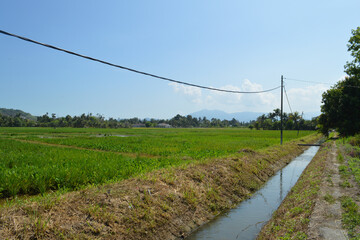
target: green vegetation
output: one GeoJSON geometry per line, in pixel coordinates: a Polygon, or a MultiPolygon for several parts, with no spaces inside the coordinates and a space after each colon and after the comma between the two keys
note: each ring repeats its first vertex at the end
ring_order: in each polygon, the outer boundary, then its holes
{"type": "MultiPolygon", "coordinates": [[[[351,137],[345,139],[339,140],[339,145],[343,142],[343,154],[339,154],[340,158],[339,158],[342,163],[339,167],[339,171],[343,180],[340,186],[350,188],[354,186],[350,182],[353,177],[357,184],[360,184],[360,135],[358,135],[351,137]]],[[[342,221],[343,225],[348,231],[348,236],[352,239],[360,239],[360,214],[359,207],[351,196],[345,196],[341,198],[341,204],[344,211],[342,215],[342,221]]]]}
{"type": "Polygon", "coordinates": [[[352,239],[360,239],[360,234],[359,230],[360,222],[360,216],[359,207],[354,201],[351,197],[343,197],[341,200],[341,204],[344,211],[344,212],[342,216],[342,222],[344,227],[348,230],[348,234],[351,240],[352,239]]]}
{"type": "Polygon", "coordinates": [[[348,62],[345,66],[345,71],[348,76],[339,82],[329,90],[323,93],[322,100],[323,105],[321,107],[322,113],[319,118],[319,123],[321,126],[322,133],[327,135],[331,129],[335,129],[343,136],[351,136],[360,132],[360,111],[357,110],[360,109],[360,26],[357,29],[352,31],[352,36],[349,41],[348,50],[354,58],[353,62],[348,62]]]}
{"type": "MultiPolygon", "coordinates": [[[[93,149],[117,152],[170,157],[179,157],[200,159],[227,156],[236,153],[242,149],[247,148],[255,150],[278,144],[280,135],[278,131],[254,131],[238,129],[119,129],[115,130],[89,129],[72,129],[68,128],[60,129],[46,129],[40,128],[36,129],[20,128],[15,129],[9,128],[1,128],[0,133],[5,137],[46,143],[80,147],[82,148],[93,149]]],[[[288,131],[284,133],[284,142],[297,138],[296,131],[288,131]]],[[[314,133],[311,131],[304,131],[298,136],[301,137],[314,133]]]]}
{"type": "Polygon", "coordinates": [[[335,199],[331,194],[327,193],[324,197],[324,200],[330,204],[334,204],[335,203],[335,199]]]}
{"type": "Polygon", "coordinates": [[[344,157],[339,153],[341,159],[343,164],[339,166],[339,170],[343,179],[348,180],[350,176],[353,176],[357,183],[360,184],[360,134],[358,134],[358,135],[344,139],[339,140],[339,144],[340,142],[344,142],[344,153],[346,157],[346,165],[344,162],[344,157]]]}
{"type": "MultiPolygon", "coordinates": [[[[225,157],[237,154],[242,154],[243,149],[259,150],[279,143],[279,131],[256,131],[236,129],[121,129],[113,130],[109,129],[31,128],[0,128],[0,135],[0,193],[2,198],[22,194],[32,194],[43,193],[49,190],[64,189],[77,189],[90,184],[98,184],[110,181],[120,180],[156,169],[184,164],[198,160],[225,157]]],[[[296,131],[286,131],[284,140],[289,141],[297,137],[296,131]]],[[[314,133],[309,131],[302,131],[300,136],[305,136],[314,133]]]]}
{"type": "MultiPolygon", "coordinates": [[[[303,119],[302,114],[301,115],[297,112],[287,114],[289,113],[283,113],[283,128],[286,130],[297,130],[298,132],[301,130],[315,130],[317,126],[317,119],[316,117],[311,120],[307,120],[303,119]]],[[[250,129],[254,128],[258,130],[260,129],[269,130],[279,130],[281,125],[280,117],[281,115],[281,109],[274,109],[274,111],[269,113],[266,115],[264,114],[258,117],[256,121],[251,125],[249,127],[250,129]]]]}
{"type": "Polygon", "coordinates": [[[180,164],[180,160],[175,159],[149,158],[136,157],[132,158],[122,156],[118,154],[98,152],[74,149],[69,149],[18,142],[14,140],[0,139],[0,157],[2,160],[0,163],[0,192],[2,197],[14,196],[20,194],[32,194],[43,193],[49,190],[53,190],[61,188],[76,189],[84,185],[104,183],[109,180],[121,180],[140,173],[149,171],[153,169],[180,164]]]}
{"type": "MultiPolygon", "coordinates": [[[[33,116],[20,110],[4,109],[0,109],[0,127],[60,127],[89,128],[130,128],[134,127],[159,128],[166,128],[170,127],[181,128],[243,128],[248,127],[253,130],[254,126],[258,130],[280,130],[280,109],[276,109],[266,115],[264,114],[257,119],[257,121],[241,122],[233,118],[232,120],[221,120],[216,118],[208,119],[206,117],[200,118],[193,117],[190,115],[185,116],[177,115],[170,119],[141,119],[137,118],[123,119],[116,119],[112,118],[106,119],[101,115],[84,114],[77,116],[56,117],[56,113],[52,113],[50,117],[48,113],[38,117],[33,116]]],[[[298,112],[291,114],[283,113],[284,130],[315,130],[317,125],[317,118],[313,118],[312,120],[304,120],[298,112]]]]}
{"type": "Polygon", "coordinates": [[[0,127],[63,127],[86,128],[120,128],[143,127],[169,127],[169,123],[173,127],[180,127],[184,128],[195,127],[211,128],[228,127],[246,127],[251,124],[247,122],[240,122],[236,119],[228,120],[222,120],[214,118],[210,120],[205,117],[201,118],[195,118],[190,115],[186,116],[177,115],[169,120],[165,119],[141,119],[137,118],[123,119],[116,119],[112,118],[106,119],[98,113],[95,117],[91,114],[83,114],[79,116],[72,116],[68,115],[65,117],[56,117],[56,113],[52,113],[50,117],[48,113],[38,117],[25,115],[22,111],[16,110],[21,112],[14,115],[14,110],[11,110],[11,114],[8,114],[9,111],[4,111],[3,115],[0,110],[0,127]]]}
{"type": "Polygon", "coordinates": [[[24,119],[33,120],[31,121],[36,121],[37,117],[25,112],[21,110],[8,109],[4,108],[0,108],[0,115],[10,117],[18,117],[24,119]]]}
{"type": "MultiPolygon", "coordinates": [[[[252,130],[230,129],[202,129],[199,133],[192,129],[170,129],[168,141],[175,140],[178,133],[188,136],[183,140],[189,140],[207,135],[210,139],[215,138],[220,143],[232,139],[239,143],[232,148],[239,149],[240,153],[231,154],[218,158],[198,160],[176,153],[167,157],[136,155],[137,154],[102,151],[95,149],[80,149],[73,146],[66,146],[28,140],[25,138],[37,136],[67,138],[92,136],[96,139],[115,138],[108,135],[135,135],[141,138],[152,137],[155,144],[159,134],[168,132],[168,129],[124,129],[112,131],[108,129],[70,129],[14,128],[10,129],[2,129],[1,139],[6,146],[0,148],[4,149],[2,153],[13,159],[19,158],[19,163],[24,160],[30,147],[35,160],[37,155],[43,156],[35,168],[41,169],[43,165],[55,164],[59,161],[58,172],[67,172],[60,164],[71,165],[72,160],[81,164],[73,170],[77,174],[86,170],[86,162],[87,158],[93,167],[100,166],[116,158],[112,163],[116,168],[118,161],[132,161],[139,160],[133,173],[135,175],[142,171],[140,175],[119,181],[117,176],[108,184],[83,187],[80,185],[81,190],[70,192],[63,188],[58,191],[44,193],[43,195],[18,197],[3,200],[4,204],[0,205],[0,221],[4,227],[0,229],[0,235],[5,239],[17,238],[26,239],[36,238],[41,239],[91,239],[98,238],[107,239],[111,238],[122,239],[169,239],[175,236],[179,238],[186,236],[191,229],[227,209],[231,208],[246,198],[263,184],[273,175],[277,168],[285,165],[305,149],[297,143],[311,143],[319,139],[319,134],[312,134],[296,140],[296,132],[284,132],[288,141],[281,146],[274,139],[273,146],[257,148],[258,140],[254,135],[245,136],[252,130]],[[146,167],[151,161],[149,160],[169,161],[169,165],[179,164],[179,166],[164,168],[154,171],[146,167]],[[241,140],[251,142],[253,137],[253,147],[244,148],[241,140]],[[66,159],[63,154],[69,152],[70,159],[66,159]],[[75,158],[71,158],[74,152],[78,153],[75,158]],[[7,147],[7,143],[13,143],[14,146],[7,147]],[[236,134],[244,136],[236,139],[236,134]],[[95,136],[101,133],[101,137],[95,136]]],[[[279,131],[253,131],[268,137],[278,138],[279,131]]],[[[302,209],[294,209],[293,214],[298,213],[302,209]]],[[[123,140],[127,137],[116,137],[123,140]]],[[[90,169],[89,175],[95,171],[90,169]]],[[[11,168],[16,172],[16,167],[11,168]]],[[[167,167],[156,165],[155,167],[167,167]]]]}

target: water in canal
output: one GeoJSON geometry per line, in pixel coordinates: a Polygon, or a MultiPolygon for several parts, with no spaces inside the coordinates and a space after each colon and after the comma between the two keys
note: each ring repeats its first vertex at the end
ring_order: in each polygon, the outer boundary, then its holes
{"type": "Polygon", "coordinates": [[[238,207],[233,209],[209,222],[201,227],[186,239],[189,240],[200,240],[211,239],[222,240],[235,239],[246,240],[255,239],[264,224],[271,218],[272,214],[279,206],[290,190],[297,181],[303,171],[318,151],[319,147],[314,146],[307,149],[304,153],[293,160],[285,167],[268,180],[266,184],[250,198],[240,203],[238,207]]]}

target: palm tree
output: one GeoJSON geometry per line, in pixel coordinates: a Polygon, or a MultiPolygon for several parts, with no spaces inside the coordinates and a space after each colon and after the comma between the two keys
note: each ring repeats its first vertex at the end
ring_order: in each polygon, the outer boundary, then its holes
{"type": "Polygon", "coordinates": [[[294,113],[289,114],[289,119],[293,121],[294,121],[296,129],[298,130],[297,135],[299,135],[299,127],[298,123],[302,118],[303,116],[303,112],[300,116],[299,112],[295,111],[294,113]]]}

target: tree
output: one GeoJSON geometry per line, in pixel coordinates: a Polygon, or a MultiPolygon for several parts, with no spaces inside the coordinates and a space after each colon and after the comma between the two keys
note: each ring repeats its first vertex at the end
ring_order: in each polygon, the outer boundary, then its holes
{"type": "MultiPolygon", "coordinates": [[[[267,118],[265,114],[262,115],[257,118],[258,127],[260,128],[263,128],[263,123],[267,118]]],[[[258,129],[257,127],[256,129],[258,129]]]]}
{"type": "Polygon", "coordinates": [[[360,28],[359,26],[356,30],[352,30],[352,34],[353,36],[349,39],[349,43],[347,46],[350,53],[353,58],[354,56],[354,60],[350,62],[347,62],[345,66],[345,73],[346,73],[350,76],[357,76],[359,80],[360,70],[360,28]]]}
{"type": "Polygon", "coordinates": [[[272,113],[271,111],[268,115],[268,119],[269,118],[274,122],[280,120],[281,112],[282,111],[278,108],[276,109],[274,109],[272,113]]]}
{"type": "Polygon", "coordinates": [[[297,130],[297,136],[299,133],[299,129],[300,131],[299,125],[299,121],[302,120],[302,115],[298,114],[300,113],[296,111],[297,112],[292,113],[289,115],[289,119],[293,121],[295,125],[295,127],[297,130]]]}
{"type": "Polygon", "coordinates": [[[260,130],[260,125],[258,121],[257,120],[254,124],[254,126],[256,130],[260,130]]]}
{"type": "Polygon", "coordinates": [[[233,127],[238,127],[240,125],[238,120],[235,119],[235,118],[231,118],[233,119],[228,123],[233,127]]]}
{"type": "Polygon", "coordinates": [[[360,132],[360,54],[360,26],[356,30],[352,30],[352,36],[349,41],[348,50],[354,58],[353,62],[348,62],[345,66],[345,71],[348,75],[345,79],[339,82],[333,87],[322,95],[322,104],[321,109],[322,113],[319,118],[320,129],[323,134],[328,135],[329,130],[335,129],[343,136],[349,136],[360,132]]]}
{"type": "Polygon", "coordinates": [[[272,129],[272,120],[270,119],[265,119],[262,124],[263,131],[264,130],[268,130],[272,129]]]}

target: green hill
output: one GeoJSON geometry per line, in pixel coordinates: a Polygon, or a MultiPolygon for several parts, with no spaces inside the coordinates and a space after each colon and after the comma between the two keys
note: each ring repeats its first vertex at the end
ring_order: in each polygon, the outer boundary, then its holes
{"type": "Polygon", "coordinates": [[[4,108],[0,108],[0,114],[6,116],[14,117],[18,115],[23,118],[36,121],[37,119],[37,117],[32,115],[21,110],[10,109],[4,108]]]}

